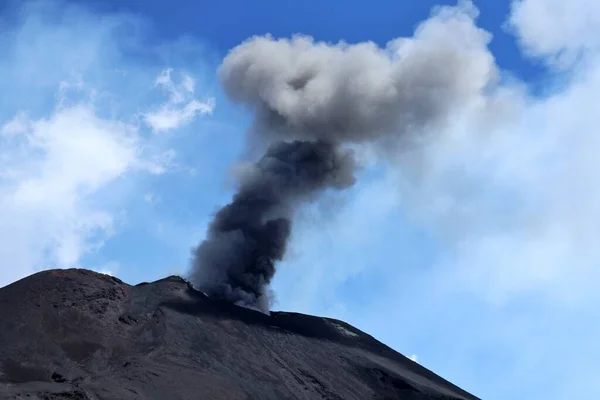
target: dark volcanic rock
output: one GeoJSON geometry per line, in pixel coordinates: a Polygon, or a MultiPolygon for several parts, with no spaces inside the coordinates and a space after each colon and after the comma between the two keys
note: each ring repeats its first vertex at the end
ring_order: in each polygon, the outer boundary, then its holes
{"type": "Polygon", "coordinates": [[[53,270],[39,273],[0,289],[0,399],[74,399],[78,400],[147,399],[326,399],[330,400],[403,399],[477,399],[362,332],[340,321],[298,314],[276,312],[268,315],[208,299],[179,277],[169,277],[156,282],[130,286],[115,278],[85,270],[53,270]]]}

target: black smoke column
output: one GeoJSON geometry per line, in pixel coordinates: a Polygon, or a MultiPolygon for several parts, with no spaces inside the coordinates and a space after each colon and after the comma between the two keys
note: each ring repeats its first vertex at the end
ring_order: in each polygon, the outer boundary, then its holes
{"type": "Polygon", "coordinates": [[[212,297],[226,300],[244,306],[257,308],[266,312],[269,307],[266,289],[275,273],[275,263],[283,258],[291,229],[291,220],[294,209],[298,202],[311,200],[318,193],[327,188],[344,188],[353,184],[354,161],[350,152],[344,152],[332,144],[322,141],[277,142],[271,146],[263,158],[248,171],[232,201],[217,213],[209,229],[208,238],[195,249],[192,281],[203,291],[212,297]]]}

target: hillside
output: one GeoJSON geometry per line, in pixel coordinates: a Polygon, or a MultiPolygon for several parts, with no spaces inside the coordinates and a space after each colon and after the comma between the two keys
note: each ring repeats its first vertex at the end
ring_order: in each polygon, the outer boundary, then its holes
{"type": "Polygon", "coordinates": [[[85,270],[52,270],[38,273],[0,289],[0,398],[5,399],[261,399],[326,399],[330,400],[401,399],[413,400],[430,399],[477,399],[366,334],[341,321],[293,313],[275,312],[269,316],[255,311],[211,300],[178,277],[169,277],[155,282],[131,286],[115,278],[85,270]]]}

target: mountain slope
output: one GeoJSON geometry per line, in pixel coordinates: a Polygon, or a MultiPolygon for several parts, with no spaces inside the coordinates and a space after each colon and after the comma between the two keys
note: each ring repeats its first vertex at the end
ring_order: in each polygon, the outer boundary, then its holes
{"type": "Polygon", "coordinates": [[[362,332],[340,321],[298,314],[274,312],[269,316],[250,310],[211,300],[178,277],[169,277],[156,282],[130,286],[115,278],[85,270],[52,270],[38,273],[0,289],[0,398],[5,399],[295,399],[410,399],[477,399],[362,332]]]}

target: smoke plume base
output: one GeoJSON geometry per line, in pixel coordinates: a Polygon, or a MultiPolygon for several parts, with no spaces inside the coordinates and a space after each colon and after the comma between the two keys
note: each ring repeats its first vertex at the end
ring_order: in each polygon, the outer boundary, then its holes
{"type": "Polygon", "coordinates": [[[266,289],[275,272],[275,263],[283,258],[290,233],[293,213],[298,204],[314,199],[316,194],[327,188],[341,189],[354,184],[354,160],[351,152],[341,150],[331,143],[323,142],[294,141],[274,143],[263,158],[251,167],[230,204],[218,211],[209,229],[207,239],[195,250],[192,280],[198,288],[210,296],[230,301],[244,306],[257,307],[264,311],[268,311],[268,298],[266,289]]]}

